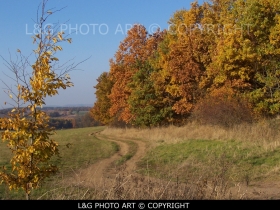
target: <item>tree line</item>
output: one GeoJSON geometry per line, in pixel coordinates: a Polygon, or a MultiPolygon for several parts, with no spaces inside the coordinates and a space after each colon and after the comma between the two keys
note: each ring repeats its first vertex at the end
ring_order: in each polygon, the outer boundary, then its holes
{"type": "Polygon", "coordinates": [[[272,0],[212,0],[203,3],[193,2],[188,10],[184,9],[175,12],[168,22],[170,26],[168,30],[158,30],[152,34],[148,34],[147,30],[143,25],[137,24],[130,29],[110,62],[110,68],[108,72],[104,72],[98,77],[95,94],[97,99],[90,112],[94,119],[104,124],[119,125],[156,126],[170,124],[182,124],[192,117],[203,120],[208,121],[218,116],[223,117],[227,112],[231,120],[238,123],[242,121],[250,122],[257,119],[277,116],[280,106],[280,2],[272,0]]]}

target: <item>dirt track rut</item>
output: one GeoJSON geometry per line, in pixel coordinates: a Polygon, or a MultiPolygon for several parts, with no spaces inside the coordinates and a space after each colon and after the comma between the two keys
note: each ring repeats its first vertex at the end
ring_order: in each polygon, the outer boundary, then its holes
{"type": "Polygon", "coordinates": [[[134,174],[136,167],[136,163],[144,156],[146,148],[146,144],[142,141],[122,139],[118,139],[108,136],[104,137],[98,132],[92,134],[97,138],[101,140],[108,140],[116,143],[119,147],[119,151],[109,158],[104,159],[97,162],[91,165],[84,169],[80,169],[78,172],[74,172],[74,176],[66,180],[68,182],[75,183],[79,185],[82,185],[86,187],[91,187],[100,185],[100,183],[106,183],[106,185],[110,184],[115,178],[117,174],[116,166],[116,162],[122,158],[125,155],[129,153],[129,146],[128,141],[135,143],[137,147],[136,153],[128,160],[125,161],[125,167],[122,168],[127,175],[134,174]]]}

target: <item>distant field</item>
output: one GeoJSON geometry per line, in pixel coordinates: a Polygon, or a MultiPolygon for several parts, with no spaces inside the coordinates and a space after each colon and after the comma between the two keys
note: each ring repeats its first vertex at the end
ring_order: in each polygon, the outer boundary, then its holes
{"type": "MultiPolygon", "coordinates": [[[[63,176],[67,176],[67,174],[72,173],[76,170],[87,166],[103,158],[109,157],[117,151],[118,147],[115,143],[107,141],[100,141],[90,134],[94,132],[103,130],[105,127],[89,127],[85,128],[62,130],[58,130],[57,133],[53,137],[59,144],[59,149],[61,158],[59,159],[55,158],[54,162],[57,164],[60,169],[60,173],[58,174],[63,174],[63,176]],[[69,149],[65,144],[70,144],[69,149]]],[[[6,144],[1,141],[0,144],[0,166],[7,165],[9,162],[10,153],[6,146],[6,144]]],[[[20,190],[19,194],[15,192],[10,194],[4,185],[0,185],[0,200],[4,198],[6,199],[11,198],[18,198],[24,196],[20,190]]],[[[40,194],[44,191],[44,187],[43,189],[36,193],[40,194]]]]}
{"type": "Polygon", "coordinates": [[[80,111],[77,113],[76,111],[75,113],[80,116],[82,116],[89,112],[90,111],[80,111]]]}

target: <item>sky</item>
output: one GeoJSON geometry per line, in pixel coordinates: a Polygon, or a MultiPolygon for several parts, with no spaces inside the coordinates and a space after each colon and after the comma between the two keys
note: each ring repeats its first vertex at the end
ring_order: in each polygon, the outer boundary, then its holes
{"type": "MultiPolygon", "coordinates": [[[[83,62],[77,66],[77,69],[69,73],[74,86],[66,89],[60,89],[58,95],[46,98],[46,106],[68,106],[81,104],[91,106],[93,105],[96,99],[94,86],[98,83],[96,80],[103,71],[109,72],[109,59],[113,58],[115,53],[118,49],[120,43],[126,36],[128,30],[134,24],[140,24],[144,25],[149,33],[153,33],[158,27],[162,30],[168,28],[168,21],[176,11],[183,9],[189,9],[192,0],[154,0],[150,1],[146,0],[49,0],[46,6],[47,9],[56,10],[63,8],[62,10],[55,13],[45,22],[48,24],[60,23],[59,29],[70,35],[72,42],[71,44],[63,44],[63,50],[57,56],[62,64],[71,59],[76,64],[83,62]]],[[[32,37],[36,32],[36,26],[34,21],[37,17],[37,9],[42,0],[0,0],[0,54],[3,58],[0,57],[0,80],[2,80],[10,87],[14,88],[15,83],[8,76],[14,78],[9,69],[7,68],[3,59],[16,61],[18,53],[16,49],[20,49],[21,53],[26,56],[30,55],[37,46],[32,43],[32,37]]],[[[4,105],[4,102],[12,102],[4,91],[6,86],[0,81],[0,109],[9,107],[9,105],[4,105]]],[[[202,0],[197,2],[202,4],[202,0]]]]}

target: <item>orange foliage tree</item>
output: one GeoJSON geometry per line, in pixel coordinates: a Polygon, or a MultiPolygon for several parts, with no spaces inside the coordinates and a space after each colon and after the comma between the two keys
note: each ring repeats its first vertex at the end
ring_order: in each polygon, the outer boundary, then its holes
{"type": "Polygon", "coordinates": [[[135,117],[131,112],[128,102],[128,99],[132,91],[131,87],[127,85],[132,82],[132,77],[138,70],[135,64],[138,62],[142,62],[146,61],[153,52],[156,47],[156,38],[150,38],[146,29],[143,25],[135,24],[128,32],[127,36],[121,43],[118,50],[115,55],[114,59],[110,59],[110,73],[111,77],[114,82],[109,98],[111,103],[110,112],[111,116],[117,116],[119,120],[128,123],[135,117]]]}

